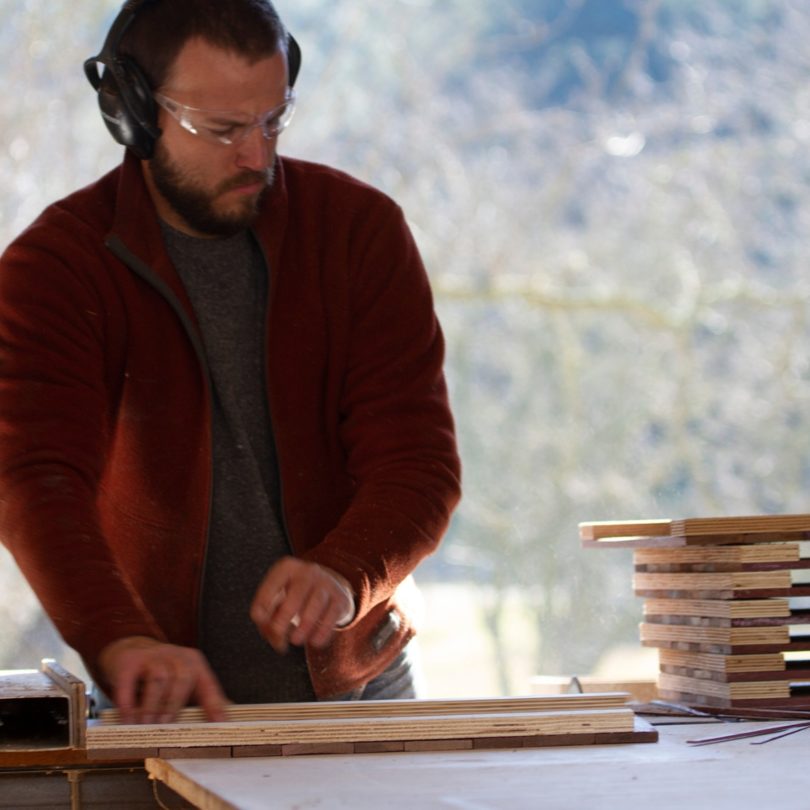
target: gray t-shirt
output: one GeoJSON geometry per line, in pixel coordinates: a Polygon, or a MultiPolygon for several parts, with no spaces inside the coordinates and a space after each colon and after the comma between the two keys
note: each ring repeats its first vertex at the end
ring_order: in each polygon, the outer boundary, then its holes
{"type": "Polygon", "coordinates": [[[260,248],[249,231],[223,239],[192,238],[162,223],[167,250],[184,283],[199,322],[213,386],[213,499],[201,599],[200,645],[231,701],[246,703],[314,700],[314,695],[302,648],[292,647],[286,655],[278,655],[260,635],[249,617],[249,607],[261,579],[275,561],[291,552],[281,524],[281,499],[274,442],[266,393],[265,348],[268,270],[260,248]]]}

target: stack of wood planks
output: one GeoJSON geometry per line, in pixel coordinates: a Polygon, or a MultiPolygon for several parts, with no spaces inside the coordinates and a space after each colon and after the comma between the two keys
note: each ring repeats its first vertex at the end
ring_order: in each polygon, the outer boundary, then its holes
{"type": "Polygon", "coordinates": [[[643,645],[659,648],[659,696],[663,699],[703,708],[794,709],[810,708],[810,562],[806,540],[810,539],[810,515],[791,515],[580,523],[580,538],[585,548],[628,547],[634,549],[634,592],[644,598],[644,619],[639,629],[643,645]]]}

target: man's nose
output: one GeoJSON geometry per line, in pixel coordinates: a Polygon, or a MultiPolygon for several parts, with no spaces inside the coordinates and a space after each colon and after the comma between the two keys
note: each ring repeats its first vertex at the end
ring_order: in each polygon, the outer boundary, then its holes
{"type": "Polygon", "coordinates": [[[263,171],[274,162],[276,138],[265,139],[261,125],[255,125],[245,139],[237,144],[237,165],[241,168],[249,169],[255,171],[263,171]]]}

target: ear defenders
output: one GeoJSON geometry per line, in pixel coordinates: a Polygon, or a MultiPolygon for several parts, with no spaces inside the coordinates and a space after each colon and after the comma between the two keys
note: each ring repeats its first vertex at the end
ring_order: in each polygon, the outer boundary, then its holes
{"type": "MultiPolygon", "coordinates": [[[[150,159],[161,131],[157,124],[157,105],[152,96],[153,91],[143,72],[133,59],[118,52],[121,40],[141,8],[159,0],[144,0],[140,4],[126,3],[114,21],[108,33],[100,53],[87,59],[84,63],[84,72],[97,94],[99,106],[104,123],[116,142],[127,147],[141,160],[150,159]],[[103,75],[99,73],[99,63],[105,67],[103,75]]],[[[289,82],[291,88],[294,84],[301,66],[301,48],[292,35],[287,34],[287,51],[289,82]]]]}

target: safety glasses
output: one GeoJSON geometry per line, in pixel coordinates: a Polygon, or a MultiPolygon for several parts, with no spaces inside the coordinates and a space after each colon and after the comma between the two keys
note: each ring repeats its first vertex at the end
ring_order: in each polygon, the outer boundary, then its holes
{"type": "Polygon", "coordinates": [[[155,93],[153,96],[158,105],[164,109],[187,131],[209,142],[230,146],[244,141],[254,129],[259,128],[264,138],[269,140],[275,137],[288,126],[293,116],[295,107],[295,93],[290,89],[284,103],[258,116],[251,116],[235,111],[220,111],[201,109],[182,104],[160,93],[155,93]]]}

